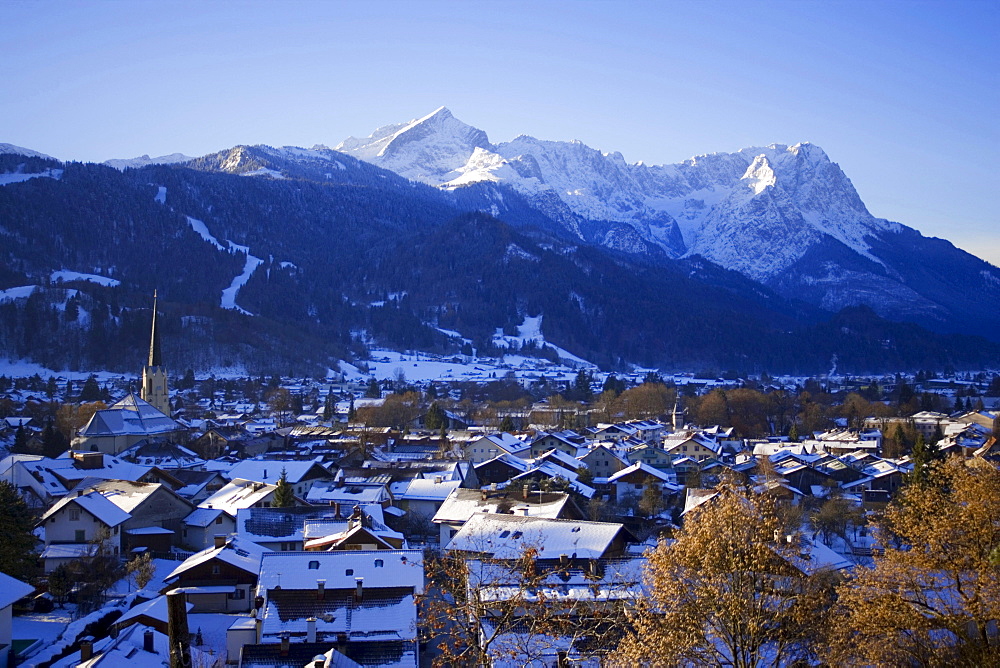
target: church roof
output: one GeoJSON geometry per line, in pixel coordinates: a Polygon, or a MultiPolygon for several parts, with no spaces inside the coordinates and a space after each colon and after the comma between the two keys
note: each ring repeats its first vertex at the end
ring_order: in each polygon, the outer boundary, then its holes
{"type": "Polygon", "coordinates": [[[102,436],[163,434],[181,429],[179,424],[147,402],[131,393],[107,409],[97,411],[80,434],[86,437],[102,436]]]}

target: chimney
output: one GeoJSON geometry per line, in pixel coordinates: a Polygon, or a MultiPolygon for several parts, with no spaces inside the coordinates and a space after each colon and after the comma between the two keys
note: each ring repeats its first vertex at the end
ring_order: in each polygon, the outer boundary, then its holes
{"type": "Polygon", "coordinates": [[[256,637],[255,642],[260,645],[262,638],[262,617],[255,617],[255,633],[256,637]]]}
{"type": "Polygon", "coordinates": [[[223,534],[215,534],[214,537],[214,546],[216,549],[224,547],[226,543],[227,536],[223,534]]]}
{"type": "Polygon", "coordinates": [[[315,643],[317,640],[317,621],[315,617],[309,617],[306,621],[307,623],[306,642],[311,643],[315,643]]]}
{"type": "Polygon", "coordinates": [[[348,642],[348,634],[345,632],[338,632],[337,635],[337,643],[336,647],[339,652],[344,653],[348,642]]]}
{"type": "Polygon", "coordinates": [[[325,600],[325,589],[326,579],[317,579],[317,600],[325,600]]]}
{"type": "Polygon", "coordinates": [[[93,655],[93,637],[88,636],[81,640],[80,647],[80,658],[81,662],[89,661],[93,655]]]}
{"type": "Polygon", "coordinates": [[[313,668],[325,668],[326,664],[326,657],[323,655],[316,655],[313,659],[313,668]]]}
{"type": "Polygon", "coordinates": [[[170,653],[170,666],[191,666],[190,639],[185,594],[175,591],[167,594],[168,630],[170,653]]]}
{"type": "Polygon", "coordinates": [[[154,642],[154,633],[152,629],[148,629],[144,632],[143,639],[143,651],[150,653],[155,653],[154,642]]]}
{"type": "Polygon", "coordinates": [[[526,484],[524,484],[522,489],[523,493],[523,499],[527,501],[529,497],[530,485],[526,484]]]}
{"type": "Polygon", "coordinates": [[[569,556],[566,554],[560,554],[559,558],[560,564],[562,567],[568,566],[569,562],[569,556]]]}
{"type": "Polygon", "coordinates": [[[286,657],[289,655],[290,645],[290,639],[288,633],[282,633],[281,637],[280,652],[280,657],[286,657]]]}
{"type": "Polygon", "coordinates": [[[363,602],[363,586],[364,578],[360,577],[356,579],[355,604],[363,602]]]}
{"type": "Polygon", "coordinates": [[[268,473],[266,468],[264,469],[263,470],[263,479],[266,480],[268,476],[268,473]]]}

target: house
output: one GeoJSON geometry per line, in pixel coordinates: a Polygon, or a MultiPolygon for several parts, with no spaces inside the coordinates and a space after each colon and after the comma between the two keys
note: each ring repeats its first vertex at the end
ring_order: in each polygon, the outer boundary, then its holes
{"type": "Polygon", "coordinates": [[[78,559],[94,556],[100,547],[109,554],[116,555],[121,551],[121,526],[130,519],[130,515],[99,492],[80,490],[76,494],[65,497],[48,510],[41,518],[39,526],[43,527],[45,547],[41,555],[46,573],[50,573],[59,566],[78,559]]]}
{"type": "Polygon", "coordinates": [[[627,449],[626,458],[631,465],[640,462],[652,467],[666,470],[671,468],[673,459],[676,457],[668,453],[666,449],[657,445],[649,444],[644,444],[627,449]]]}
{"type": "MultiPolygon", "coordinates": [[[[167,634],[140,623],[134,623],[115,635],[96,640],[88,639],[80,641],[80,650],[72,653],[52,663],[50,668],[88,668],[128,666],[170,666],[170,643],[167,634]]],[[[191,664],[200,668],[222,668],[225,664],[224,657],[211,654],[193,646],[190,648],[191,664]]]]}
{"type": "MultiPolygon", "coordinates": [[[[417,610],[416,597],[424,592],[423,553],[418,550],[380,550],[288,553],[265,553],[262,559],[257,591],[259,599],[260,639],[258,645],[288,647],[300,643],[323,644],[364,665],[418,666],[417,610]],[[382,662],[372,662],[368,659],[376,654],[383,656],[382,662]]],[[[244,647],[244,654],[251,656],[257,647],[244,647]]]]}
{"type": "Polygon", "coordinates": [[[351,508],[356,505],[379,504],[386,508],[393,503],[393,497],[389,486],[391,482],[391,476],[383,474],[369,478],[359,477],[339,477],[333,482],[317,482],[310,488],[306,498],[307,503],[318,505],[330,505],[337,504],[344,507],[351,508]]]}
{"type": "Polygon", "coordinates": [[[177,566],[164,580],[167,587],[164,591],[179,590],[186,594],[187,600],[193,607],[193,612],[248,612],[251,608],[259,574],[262,555],[270,550],[252,542],[234,537],[219,536],[212,546],[193,555],[177,566]]]}
{"type": "Polygon", "coordinates": [[[238,509],[254,507],[272,507],[276,485],[253,481],[240,478],[235,478],[217,492],[208,497],[198,505],[199,508],[212,509],[220,509],[235,518],[238,509]]]}
{"type": "Polygon", "coordinates": [[[240,478],[246,480],[272,485],[276,484],[283,472],[288,483],[292,486],[293,492],[297,497],[305,498],[314,482],[331,482],[335,477],[327,469],[314,461],[304,461],[244,460],[232,467],[228,474],[231,479],[240,478]]]}
{"type": "Polygon", "coordinates": [[[608,444],[599,443],[578,459],[591,471],[594,478],[607,478],[630,465],[625,456],[619,453],[608,444]]]}
{"type": "Polygon", "coordinates": [[[659,488],[659,492],[664,500],[678,492],[683,487],[677,484],[676,476],[668,474],[661,470],[647,465],[641,462],[637,462],[631,466],[621,470],[607,479],[612,498],[617,502],[621,503],[629,497],[640,497],[650,488],[659,488]]]}
{"type": "Polygon", "coordinates": [[[524,441],[508,433],[502,433],[486,435],[468,442],[462,446],[462,458],[476,465],[491,460],[503,454],[510,454],[522,451],[527,447],[524,441]]]}
{"type": "Polygon", "coordinates": [[[34,587],[8,575],[0,572],[0,668],[7,668],[10,662],[12,639],[12,606],[19,600],[34,593],[34,587]]]}
{"type": "Polygon", "coordinates": [[[199,507],[194,510],[184,519],[181,534],[181,543],[189,549],[204,550],[215,544],[217,536],[227,536],[235,531],[235,516],[220,508],[205,508],[199,507]]]}
{"type": "Polygon", "coordinates": [[[74,451],[93,451],[116,455],[145,439],[158,438],[176,442],[183,439],[187,433],[185,428],[149,403],[129,392],[129,394],[108,408],[96,412],[72,442],[71,446],[74,451]]]}
{"type": "Polygon", "coordinates": [[[217,471],[179,469],[171,471],[171,475],[179,481],[182,486],[175,490],[179,495],[196,505],[222,488],[229,481],[217,471]]]}
{"type": "Polygon", "coordinates": [[[412,518],[424,518],[428,524],[450,493],[462,485],[462,479],[449,479],[442,475],[431,475],[427,477],[420,477],[390,484],[390,491],[394,500],[394,505],[407,512],[412,518]]]}
{"type": "MultiPolygon", "coordinates": [[[[304,543],[304,551],[366,550],[396,550],[405,548],[405,537],[401,534],[384,528],[380,529],[374,527],[371,517],[364,514],[360,507],[355,507],[345,529],[326,535],[306,539],[304,543]]],[[[311,532],[307,527],[307,534],[311,532]]]]}
{"type": "Polygon", "coordinates": [[[556,518],[581,519],[584,515],[566,492],[536,492],[528,493],[526,489],[516,490],[474,490],[458,488],[450,494],[432,520],[436,524],[440,527],[440,545],[447,545],[451,539],[470,518],[480,513],[509,513],[522,516],[556,518]]]}
{"type": "Polygon", "coordinates": [[[204,466],[205,461],[194,452],[178,444],[162,439],[157,438],[153,439],[143,439],[121,453],[120,458],[127,461],[149,466],[155,466],[162,470],[170,470],[186,468],[195,468],[204,466]]]}
{"type": "Polygon", "coordinates": [[[601,656],[613,651],[621,637],[620,626],[624,610],[644,595],[645,558],[607,559],[573,559],[564,554],[557,559],[535,559],[531,580],[526,579],[523,563],[500,560],[467,560],[467,596],[473,600],[489,601],[490,611],[478,617],[480,637],[489,639],[492,668],[521,668],[525,666],[602,666],[601,656]],[[519,618],[531,614],[531,607],[538,604],[560,606],[560,614],[566,621],[567,634],[536,636],[537,641],[524,635],[519,618]]]}
{"type": "Polygon", "coordinates": [[[638,542],[622,524],[486,513],[471,516],[446,546],[446,550],[450,553],[472,558],[506,559],[515,560],[524,556],[526,550],[532,550],[535,559],[558,559],[563,556],[572,559],[599,559],[623,557],[626,553],[628,544],[638,542]]]}
{"type": "MultiPolygon", "coordinates": [[[[273,551],[302,551],[307,540],[328,536],[348,529],[350,517],[354,514],[353,508],[336,504],[329,506],[306,506],[287,508],[249,508],[238,511],[236,519],[236,535],[242,539],[254,542],[273,551]]],[[[367,519],[365,525],[385,535],[401,536],[386,527],[382,506],[377,503],[359,507],[367,519]]]]}
{"type": "Polygon", "coordinates": [[[663,441],[663,448],[670,457],[688,457],[698,462],[721,456],[721,447],[713,440],[696,433],[692,435],[681,435],[681,437],[671,437],[663,441]]]}
{"type": "Polygon", "coordinates": [[[531,458],[539,457],[544,454],[553,449],[557,449],[568,455],[575,457],[584,439],[575,432],[571,430],[564,430],[564,431],[548,433],[544,432],[540,432],[529,444],[531,458]]]}

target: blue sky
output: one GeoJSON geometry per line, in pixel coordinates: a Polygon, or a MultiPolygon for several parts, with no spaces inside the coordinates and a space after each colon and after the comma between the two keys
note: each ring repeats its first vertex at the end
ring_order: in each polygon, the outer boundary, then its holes
{"type": "Polygon", "coordinates": [[[523,134],[554,140],[578,140],[605,151],[621,151],[629,162],[668,163],[707,153],[775,143],[814,142],[845,170],[873,214],[901,222],[1000,265],[1000,177],[994,163],[1000,144],[1000,6],[995,0],[816,2],[545,1],[519,2],[409,0],[350,2],[115,2],[3,0],[0,5],[0,140],[69,160],[91,161],[177,152],[200,155],[243,143],[334,145],[349,135],[365,136],[380,125],[417,118],[442,105],[498,142],[523,134]]]}

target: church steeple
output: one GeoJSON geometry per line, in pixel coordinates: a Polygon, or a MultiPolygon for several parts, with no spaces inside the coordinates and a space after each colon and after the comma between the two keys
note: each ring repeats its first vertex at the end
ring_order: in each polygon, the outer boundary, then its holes
{"type": "Polygon", "coordinates": [[[154,297],[152,319],[150,345],[147,366],[152,367],[158,367],[162,366],[162,360],[159,333],[157,327],[157,292],[154,288],[154,297]]]}
{"type": "Polygon", "coordinates": [[[159,333],[157,325],[157,293],[154,289],[154,296],[149,353],[147,363],[142,372],[141,398],[166,415],[170,416],[169,394],[167,372],[163,364],[161,350],[159,333]]]}

